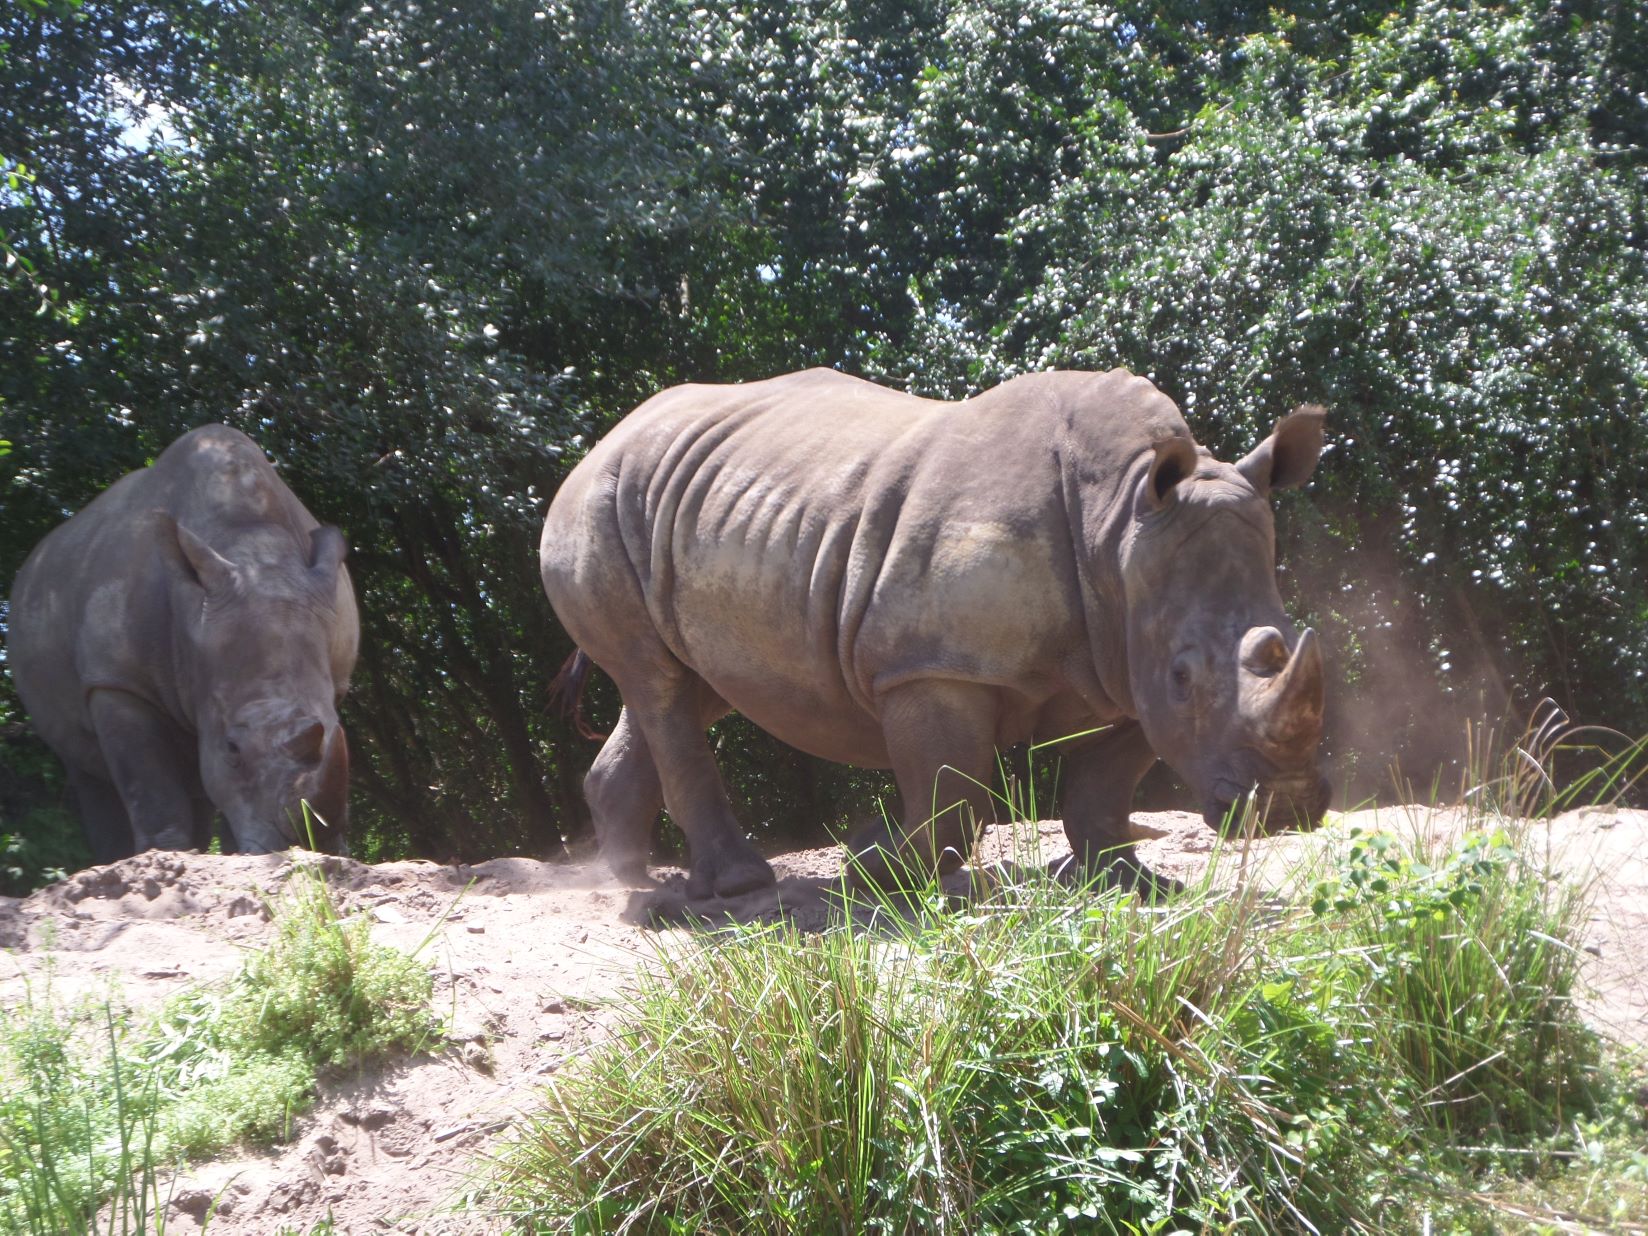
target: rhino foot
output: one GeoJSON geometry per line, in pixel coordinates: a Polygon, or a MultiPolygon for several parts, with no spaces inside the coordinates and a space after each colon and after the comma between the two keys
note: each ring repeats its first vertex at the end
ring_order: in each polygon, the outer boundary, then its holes
{"type": "Polygon", "coordinates": [[[694,864],[687,882],[687,896],[692,899],[735,897],[775,885],[776,877],[770,865],[752,849],[746,853],[738,853],[719,861],[713,860],[694,864]]]}
{"type": "Polygon", "coordinates": [[[1176,878],[1154,872],[1131,853],[1131,846],[1123,850],[1113,851],[1098,860],[1082,863],[1072,855],[1052,861],[1048,867],[1049,874],[1062,883],[1073,887],[1093,883],[1109,884],[1134,894],[1147,903],[1158,901],[1182,893],[1186,886],[1176,878]]]}
{"type": "Polygon", "coordinates": [[[602,854],[602,857],[615,878],[623,883],[640,886],[645,886],[655,883],[648,874],[646,856],[639,854],[602,854]]]}

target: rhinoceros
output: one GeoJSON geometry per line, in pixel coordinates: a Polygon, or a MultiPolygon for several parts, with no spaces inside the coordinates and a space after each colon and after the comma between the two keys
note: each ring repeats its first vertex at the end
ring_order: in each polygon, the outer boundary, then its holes
{"type": "Polygon", "coordinates": [[[1135,881],[1142,875],[1129,845],[1129,811],[1138,780],[1160,756],[1191,785],[1211,826],[1255,789],[1272,828],[1320,821],[1329,793],[1317,763],[1324,699],[1322,655],[1311,631],[1295,635],[1276,589],[1271,491],[1303,484],[1323,448],[1323,411],[1307,406],[1282,417],[1271,436],[1233,466],[1198,446],[1175,404],[1149,381],[1124,371],[1031,373],[956,404],[912,397],[824,368],[741,385],[685,385],[663,391],[626,417],[574,467],[550,505],[539,548],[543,586],[566,631],[618,685],[623,711],[584,782],[600,849],[620,875],[643,878],[652,821],[664,804],[690,846],[689,896],[730,896],[771,882],[772,871],[734,821],[704,730],[732,709],[786,743],[832,761],[893,770],[903,803],[901,822],[850,841],[850,867],[862,882],[895,882],[967,856],[976,824],[991,819],[995,752],[1019,742],[1065,739],[1061,794],[1064,828],[1080,869],[1135,881]]]}
{"type": "Polygon", "coordinates": [[[18,692],[37,732],[62,760],[95,862],[105,862],[150,848],[204,848],[211,836],[215,811],[221,811],[236,849],[267,853],[305,842],[300,805],[307,800],[324,823],[312,840],[323,849],[339,848],[346,817],[349,750],[336,711],[358,652],[358,618],[340,531],[316,522],[249,437],[224,425],[206,425],[181,436],[148,467],[128,474],[42,540],[17,574],[10,597],[9,660],[18,692]]]}

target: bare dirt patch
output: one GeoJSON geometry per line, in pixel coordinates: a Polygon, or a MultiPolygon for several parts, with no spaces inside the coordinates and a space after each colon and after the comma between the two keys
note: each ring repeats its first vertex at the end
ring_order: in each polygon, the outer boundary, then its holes
{"type": "MultiPolygon", "coordinates": [[[[546,864],[523,858],[499,859],[472,867],[403,862],[374,865],[321,858],[340,906],[370,915],[376,938],[424,956],[436,974],[436,1007],[450,1022],[450,1039],[430,1054],[383,1069],[331,1080],[285,1145],[196,1166],[175,1183],[169,1231],[194,1232],[216,1203],[209,1230],[229,1236],[308,1230],[330,1216],[340,1233],[473,1233],[503,1230],[503,1221],[463,1209],[463,1198],[497,1133],[538,1102],[543,1081],[612,1030],[611,1000],[648,956],[682,934],[639,924],[686,909],[667,881],[662,893],[616,883],[594,862],[546,864]]],[[[114,995],[136,1007],[152,1006],[189,984],[226,978],[270,930],[266,905],[293,871],[292,856],[219,856],[154,852],[75,875],[22,901],[0,898],[0,1007],[49,990],[57,1000],[114,995]]],[[[1553,873],[1589,883],[1595,896],[1586,939],[1587,1016],[1610,1037],[1643,1046],[1648,1036],[1648,812],[1592,810],[1529,826],[1528,844],[1553,873]]],[[[1398,809],[1345,816],[1330,835],[1260,839],[1225,851],[1220,876],[1281,885],[1284,872],[1353,825],[1451,839],[1465,826],[1457,812],[1398,809]]],[[[830,884],[840,871],[840,851],[829,848],[777,855],[778,890],[718,908],[739,919],[786,913],[804,926],[820,926],[840,913],[830,884]]],[[[1170,812],[1139,815],[1140,855],[1156,871],[1188,881],[1202,874],[1214,841],[1196,816],[1170,812]]],[[[981,848],[978,866],[1054,860],[1066,851],[1058,824],[992,829],[981,848]]],[[[966,872],[950,878],[959,891],[969,884],[966,872]]]]}

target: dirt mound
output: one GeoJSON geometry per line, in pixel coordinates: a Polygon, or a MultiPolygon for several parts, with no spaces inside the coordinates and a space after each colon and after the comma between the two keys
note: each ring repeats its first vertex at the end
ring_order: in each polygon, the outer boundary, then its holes
{"type": "MultiPolygon", "coordinates": [[[[686,904],[679,879],[646,890],[613,881],[598,865],[505,858],[469,867],[406,862],[369,865],[332,857],[298,856],[321,865],[341,907],[370,915],[376,938],[408,950],[421,948],[436,973],[436,1008],[451,1019],[451,1041],[439,1053],[325,1086],[323,1097],[286,1145],[193,1168],[174,1188],[168,1231],[196,1231],[216,1203],[209,1230],[229,1236],[307,1229],[330,1215],[341,1233],[502,1231],[502,1224],[453,1211],[496,1134],[521,1112],[535,1107],[543,1080],[607,1033],[612,1015],[604,1005],[646,957],[676,934],[643,926],[685,914],[756,919],[784,914],[811,928],[839,918],[840,850],[829,848],[777,855],[778,888],[719,907],[686,904]]],[[[294,871],[293,855],[223,856],[153,852],[77,875],[21,901],[0,898],[0,1006],[40,993],[48,964],[54,997],[103,996],[113,989],[134,1006],[154,1005],[187,984],[228,977],[269,930],[268,903],[294,871]]],[[[1554,871],[1591,882],[1597,897],[1586,945],[1589,980],[1597,987],[1586,1014],[1615,1038],[1648,1043],[1648,812],[1573,812],[1529,834],[1554,871]]],[[[1158,812],[1137,818],[1141,857],[1160,874],[1191,880],[1205,870],[1213,840],[1196,816],[1158,812]]],[[[1054,861],[1066,852],[1058,824],[990,830],[976,866],[1054,861]]],[[[1283,837],[1253,842],[1222,869],[1267,881],[1322,839],[1283,837]]],[[[1461,817],[1449,812],[1391,811],[1350,816],[1344,823],[1446,838],[1461,830],[1461,817]]],[[[964,871],[951,878],[959,893],[973,877],[964,871]]]]}

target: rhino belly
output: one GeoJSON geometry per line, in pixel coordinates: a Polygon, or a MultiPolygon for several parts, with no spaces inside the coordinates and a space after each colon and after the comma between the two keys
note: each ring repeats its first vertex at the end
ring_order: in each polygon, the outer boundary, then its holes
{"type": "Polygon", "coordinates": [[[886,767],[890,764],[878,721],[850,695],[839,664],[833,621],[822,622],[799,595],[764,601],[759,589],[730,594],[717,588],[684,588],[675,605],[677,652],[732,708],[781,741],[820,758],[866,767],[886,767]]]}

